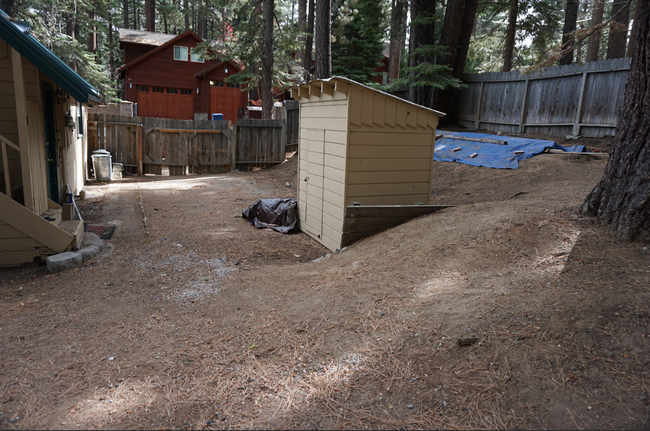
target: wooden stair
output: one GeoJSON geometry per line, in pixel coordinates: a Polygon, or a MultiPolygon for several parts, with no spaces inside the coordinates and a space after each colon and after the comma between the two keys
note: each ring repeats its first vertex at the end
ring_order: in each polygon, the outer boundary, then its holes
{"type": "Polygon", "coordinates": [[[69,234],[73,236],[74,238],[70,245],[66,250],[67,251],[73,250],[75,251],[79,249],[83,239],[84,235],[84,224],[83,220],[65,220],[60,223],[58,227],[69,234]]]}
{"type": "Polygon", "coordinates": [[[12,265],[31,262],[36,258],[43,258],[49,255],[78,249],[84,236],[83,221],[79,220],[66,221],[62,220],[62,208],[51,201],[49,209],[45,211],[42,215],[38,215],[21,204],[0,193],[0,265],[12,265]]]}

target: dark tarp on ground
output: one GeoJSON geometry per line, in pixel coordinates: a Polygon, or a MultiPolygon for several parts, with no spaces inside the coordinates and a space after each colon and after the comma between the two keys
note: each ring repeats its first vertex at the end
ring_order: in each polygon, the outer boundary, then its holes
{"type": "Polygon", "coordinates": [[[242,217],[246,219],[257,228],[269,228],[282,233],[288,233],[295,228],[297,221],[296,206],[297,200],[294,198],[286,198],[284,199],[263,199],[259,200],[242,212],[242,217]]]}
{"type": "Polygon", "coordinates": [[[569,152],[585,152],[585,147],[580,145],[564,147],[552,141],[477,133],[437,131],[444,136],[435,142],[434,161],[454,161],[470,165],[506,169],[517,169],[519,161],[538,155],[546,149],[557,149],[569,152]],[[445,135],[461,136],[473,138],[479,138],[503,141],[507,141],[507,145],[469,141],[446,137],[445,135]],[[514,151],[523,151],[523,154],[514,154],[514,151]],[[452,152],[456,148],[461,148],[460,152],[452,152]],[[477,153],[476,157],[470,158],[472,153],[477,153]]]}

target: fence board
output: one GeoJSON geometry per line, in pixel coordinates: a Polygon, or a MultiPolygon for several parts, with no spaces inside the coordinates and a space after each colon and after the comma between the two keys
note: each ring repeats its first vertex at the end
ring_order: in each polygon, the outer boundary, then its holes
{"type": "Polygon", "coordinates": [[[235,156],[237,169],[245,169],[255,167],[264,168],[283,163],[286,149],[286,122],[283,120],[264,120],[242,119],[234,126],[236,139],[235,156]]]}
{"type": "Polygon", "coordinates": [[[89,120],[89,149],[104,148],[111,152],[114,163],[123,163],[127,172],[136,173],[138,161],[138,129],[142,126],[142,151],[143,173],[161,175],[164,166],[168,166],[170,175],[178,175],[228,172],[235,164],[235,159],[239,168],[260,167],[268,167],[281,163],[284,159],[286,149],[287,129],[285,120],[241,120],[232,131],[230,121],[188,121],[151,118],[108,116],[93,114],[89,120]]]}
{"type": "Polygon", "coordinates": [[[299,137],[299,101],[285,101],[286,113],[287,134],[286,145],[286,151],[298,151],[299,137]]]}
{"type": "Polygon", "coordinates": [[[591,137],[613,136],[624,95],[624,91],[630,66],[630,58],[610,60],[542,69],[526,75],[519,72],[489,73],[465,76],[464,81],[468,86],[460,92],[454,112],[455,119],[465,127],[510,133],[524,132],[557,135],[576,134],[591,137]]]}

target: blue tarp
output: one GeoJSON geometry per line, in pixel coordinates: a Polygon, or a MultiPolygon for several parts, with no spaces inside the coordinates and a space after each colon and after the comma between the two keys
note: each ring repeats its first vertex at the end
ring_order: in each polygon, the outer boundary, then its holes
{"type": "Polygon", "coordinates": [[[564,147],[553,141],[474,133],[437,131],[444,135],[435,143],[434,161],[454,161],[470,165],[506,169],[514,169],[518,168],[519,161],[532,157],[541,153],[546,149],[556,149],[571,152],[585,152],[585,146],[579,145],[564,147]],[[469,141],[447,137],[446,135],[475,138],[481,138],[507,142],[507,145],[469,141]],[[469,158],[472,153],[477,153],[477,157],[469,158]],[[523,154],[515,154],[515,151],[523,151],[523,154]],[[459,151],[453,152],[458,147],[459,151]]]}

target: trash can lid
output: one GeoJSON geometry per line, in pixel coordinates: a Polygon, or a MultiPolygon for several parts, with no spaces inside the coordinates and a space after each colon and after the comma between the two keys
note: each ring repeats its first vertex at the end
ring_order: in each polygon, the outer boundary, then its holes
{"type": "Polygon", "coordinates": [[[105,156],[111,155],[109,154],[111,153],[104,149],[100,149],[92,152],[92,155],[105,156]]]}

